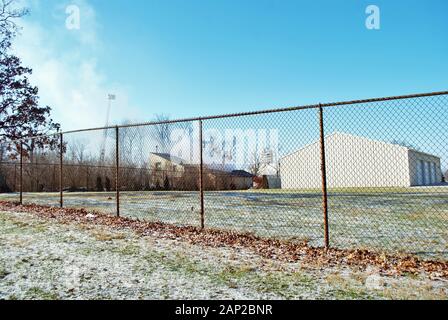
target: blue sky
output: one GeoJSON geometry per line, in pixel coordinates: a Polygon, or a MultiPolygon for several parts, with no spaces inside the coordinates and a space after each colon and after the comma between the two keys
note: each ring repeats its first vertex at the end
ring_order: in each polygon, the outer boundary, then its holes
{"type": "Polygon", "coordinates": [[[24,19],[22,35],[17,41],[17,51],[34,70],[33,80],[41,89],[42,102],[53,107],[55,120],[60,121],[65,129],[104,125],[107,92],[117,93],[111,116],[111,122],[150,120],[156,112],[168,114],[173,118],[226,113],[313,103],[441,90],[447,90],[448,61],[447,57],[448,1],[377,1],[335,0],[331,1],[213,0],[167,1],[141,0],[125,1],[111,0],[53,1],[28,0],[32,15],[24,19]],[[381,10],[381,30],[369,30],[365,27],[366,7],[370,4],[376,4],[381,10]],[[68,30],[65,26],[65,8],[71,4],[79,5],[81,21],[80,30],[68,30]]]}

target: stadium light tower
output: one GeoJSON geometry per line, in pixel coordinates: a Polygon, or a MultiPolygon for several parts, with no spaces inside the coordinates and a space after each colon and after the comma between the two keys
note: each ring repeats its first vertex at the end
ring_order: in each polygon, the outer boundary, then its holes
{"type": "MultiPolygon", "coordinates": [[[[108,104],[107,108],[106,117],[105,127],[108,127],[109,125],[110,109],[111,111],[112,101],[117,99],[115,94],[108,94],[108,104]]],[[[103,138],[100,151],[100,163],[103,164],[104,162],[105,156],[105,152],[106,142],[108,130],[106,128],[104,131],[103,138]]]]}

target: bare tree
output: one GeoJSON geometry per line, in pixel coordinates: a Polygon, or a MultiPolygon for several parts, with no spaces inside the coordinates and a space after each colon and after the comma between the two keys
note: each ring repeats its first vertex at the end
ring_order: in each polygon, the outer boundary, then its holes
{"type": "Polygon", "coordinates": [[[82,140],[77,139],[79,140],[75,140],[69,144],[68,145],[68,152],[69,158],[72,162],[77,163],[83,163],[87,160],[86,157],[86,151],[87,147],[85,142],[86,141],[82,140]]]}
{"type": "Polygon", "coordinates": [[[261,165],[261,160],[259,155],[257,152],[253,152],[252,156],[251,157],[251,162],[249,166],[249,169],[252,174],[257,176],[258,174],[259,176],[261,165]]]}
{"type": "Polygon", "coordinates": [[[177,127],[185,132],[185,133],[188,137],[188,141],[190,142],[189,151],[189,162],[192,163],[193,161],[193,148],[192,144],[194,140],[193,137],[194,129],[192,123],[193,122],[179,122],[181,123],[177,123],[177,127]]]}
{"type": "MultiPolygon", "coordinates": [[[[157,148],[158,152],[168,153],[171,143],[171,138],[172,126],[168,123],[161,123],[151,126],[153,135],[155,139],[157,144],[157,148]]],[[[155,116],[155,122],[163,122],[169,120],[169,116],[163,114],[159,114],[155,116]]]]}
{"type": "MultiPolygon", "coordinates": [[[[145,131],[147,127],[141,126],[137,126],[135,127],[125,128],[121,128],[119,132],[120,158],[121,163],[133,166],[140,166],[146,162],[147,162],[148,152],[145,148],[144,140],[145,138],[145,131]]],[[[120,124],[127,125],[133,123],[129,120],[125,120],[120,124]]]]}

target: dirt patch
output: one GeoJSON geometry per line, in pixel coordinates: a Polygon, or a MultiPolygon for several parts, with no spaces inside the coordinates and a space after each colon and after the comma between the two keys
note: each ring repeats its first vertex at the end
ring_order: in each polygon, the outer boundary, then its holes
{"type": "Polygon", "coordinates": [[[121,217],[116,217],[96,212],[89,212],[83,209],[65,209],[35,205],[21,205],[9,202],[0,202],[0,210],[32,213],[42,217],[64,223],[73,222],[77,223],[108,226],[117,229],[130,229],[142,235],[150,235],[165,239],[173,239],[185,241],[192,244],[204,245],[210,247],[244,247],[266,258],[290,262],[301,261],[312,266],[323,267],[347,266],[361,270],[365,270],[369,267],[376,267],[380,274],[387,275],[419,274],[425,273],[434,278],[448,278],[448,262],[423,260],[411,255],[396,255],[376,252],[363,249],[353,250],[315,248],[310,246],[305,242],[294,242],[281,240],[261,238],[253,235],[212,229],[201,230],[196,227],[184,227],[156,222],[147,222],[121,217]]]}

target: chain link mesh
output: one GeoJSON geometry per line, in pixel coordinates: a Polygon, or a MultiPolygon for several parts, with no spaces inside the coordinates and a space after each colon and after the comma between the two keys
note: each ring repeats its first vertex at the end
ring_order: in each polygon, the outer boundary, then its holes
{"type": "Polygon", "coordinates": [[[447,95],[365,103],[325,109],[325,116],[327,169],[329,192],[329,214],[332,245],[339,247],[364,247],[416,253],[426,256],[448,257],[448,189],[443,174],[448,168],[448,120],[444,115],[448,102],[447,95]]]}
{"type": "Polygon", "coordinates": [[[316,109],[310,109],[279,113],[271,113],[241,117],[223,118],[204,121],[203,130],[205,209],[206,213],[205,220],[207,226],[229,229],[241,232],[250,232],[265,237],[277,237],[309,241],[312,245],[323,246],[323,222],[321,209],[322,195],[319,185],[321,181],[320,172],[319,150],[313,150],[309,156],[319,160],[304,162],[302,168],[282,181],[281,175],[290,163],[284,159],[284,155],[290,155],[319,139],[318,115],[316,109]],[[307,181],[316,188],[299,190],[290,190],[287,186],[301,174],[300,170],[317,173],[307,181]],[[281,188],[282,182],[288,189],[281,188]]]}
{"type": "Polygon", "coordinates": [[[445,174],[448,168],[448,119],[443,115],[448,106],[448,93],[410,97],[375,99],[358,102],[322,105],[322,128],[319,106],[177,121],[162,121],[146,124],[68,133],[63,133],[62,160],[60,143],[54,148],[34,147],[32,139],[24,139],[25,150],[21,167],[19,143],[1,144],[0,181],[0,200],[20,201],[20,188],[24,204],[33,203],[60,207],[61,190],[64,207],[81,208],[133,218],[183,225],[230,230],[243,233],[249,232],[261,236],[306,241],[315,246],[325,246],[325,207],[327,211],[330,246],[342,248],[365,248],[418,254],[425,257],[448,259],[448,185],[445,174]],[[324,149],[326,176],[322,175],[324,149]],[[327,193],[322,186],[326,180],[327,193]]]}
{"type": "Polygon", "coordinates": [[[199,160],[197,152],[199,148],[199,137],[197,133],[197,122],[188,121],[176,123],[164,123],[146,126],[125,127],[119,129],[120,171],[119,179],[120,187],[120,212],[123,216],[170,223],[178,225],[188,225],[199,226],[199,219],[200,213],[198,180],[199,176],[199,160]]]}

